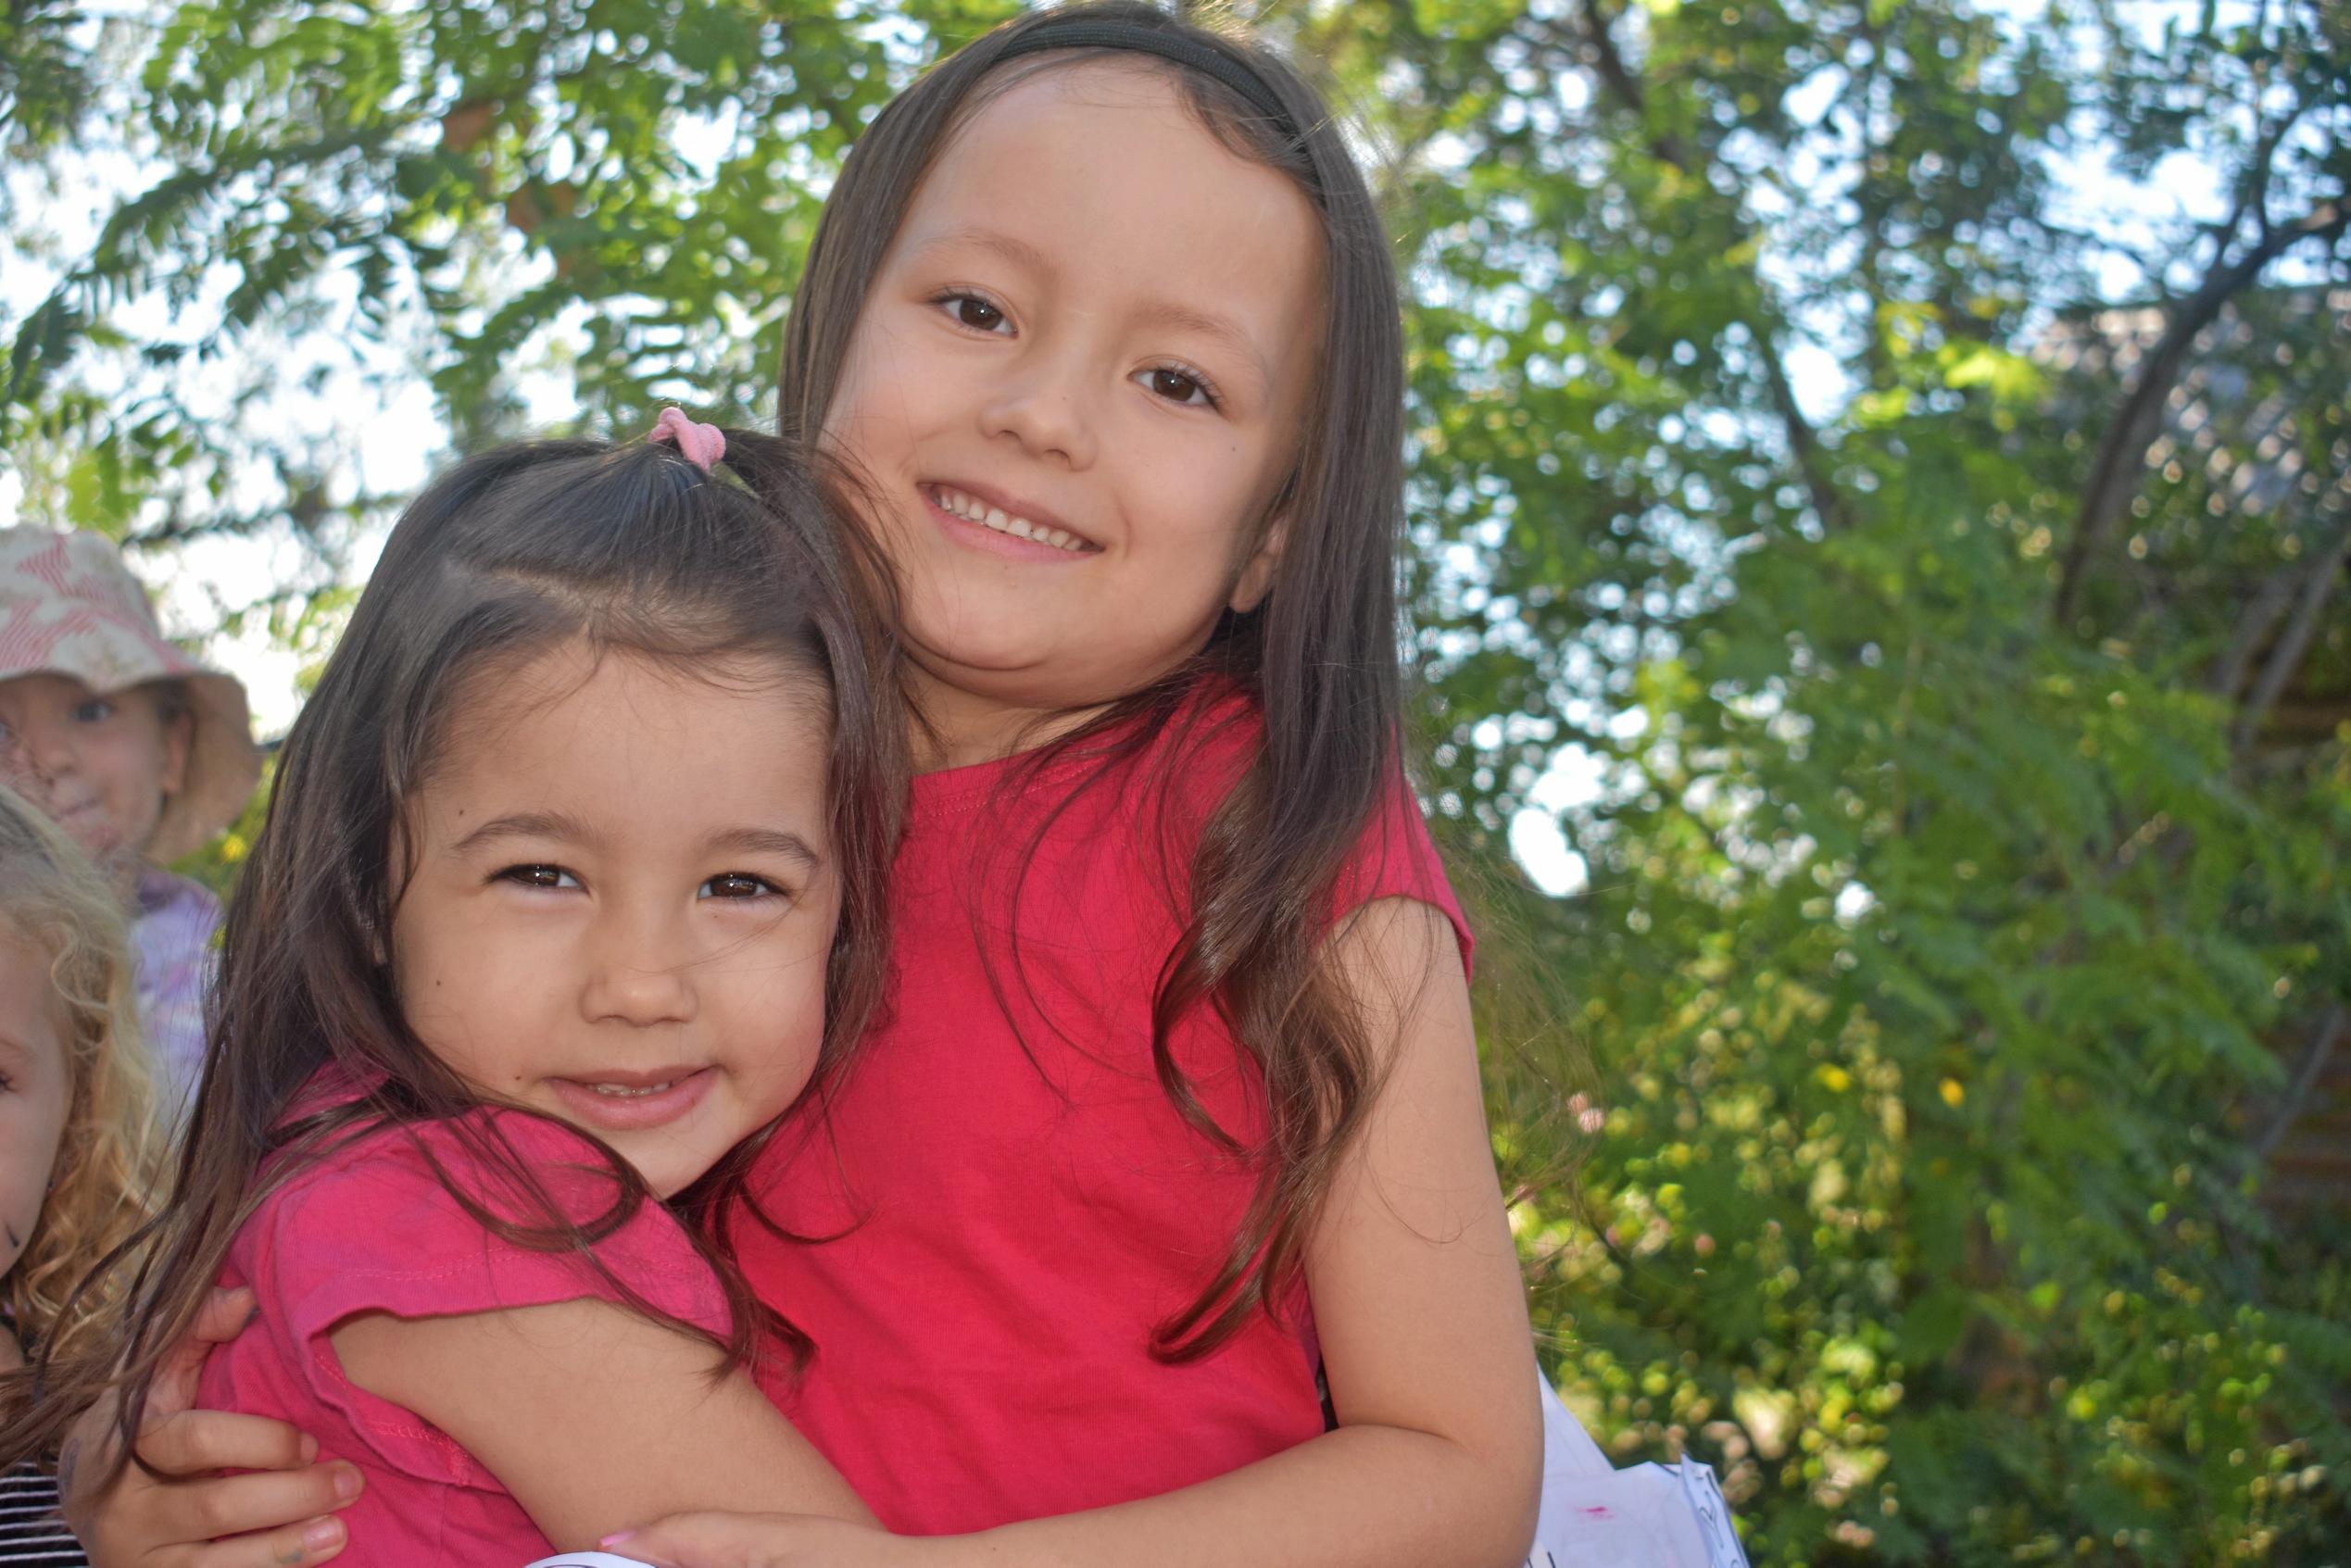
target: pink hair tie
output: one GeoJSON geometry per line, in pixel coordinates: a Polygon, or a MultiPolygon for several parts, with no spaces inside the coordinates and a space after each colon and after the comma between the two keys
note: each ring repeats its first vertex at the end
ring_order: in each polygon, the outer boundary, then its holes
{"type": "Polygon", "coordinates": [[[663,408],[647,438],[656,443],[667,442],[674,445],[687,460],[707,473],[723,458],[726,444],[723,433],[716,426],[697,422],[675,407],[663,408]]]}

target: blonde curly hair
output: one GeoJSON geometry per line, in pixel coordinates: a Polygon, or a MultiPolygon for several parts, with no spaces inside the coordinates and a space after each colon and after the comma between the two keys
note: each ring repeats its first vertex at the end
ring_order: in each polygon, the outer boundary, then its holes
{"type": "MultiPolygon", "coordinates": [[[[69,1357],[109,1330],[120,1290],[102,1286],[76,1294],[83,1274],[146,1223],[154,1210],[166,1141],[157,1117],[153,1068],[138,1019],[128,930],[119,900],[98,869],[46,817],[13,791],[0,785],[0,929],[44,953],[68,1023],[69,1108],[46,1198],[24,1249],[0,1284],[0,1301],[26,1348],[69,1357]]],[[[0,1410],[8,1403],[5,1378],[0,1380],[0,1410]]],[[[107,1284],[121,1281],[127,1271],[114,1270],[107,1284]]]]}

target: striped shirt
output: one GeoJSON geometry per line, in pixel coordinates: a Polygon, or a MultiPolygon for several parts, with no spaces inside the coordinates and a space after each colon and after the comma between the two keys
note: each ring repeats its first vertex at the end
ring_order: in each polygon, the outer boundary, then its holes
{"type": "Polygon", "coordinates": [[[57,1514],[58,1491],[53,1475],[28,1462],[0,1474],[0,1563],[28,1568],[87,1568],[88,1557],[57,1514]]]}

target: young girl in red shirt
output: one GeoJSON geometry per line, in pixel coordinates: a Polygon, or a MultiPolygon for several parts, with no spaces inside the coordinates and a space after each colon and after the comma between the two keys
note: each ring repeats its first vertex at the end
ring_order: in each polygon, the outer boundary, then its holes
{"type": "MultiPolygon", "coordinates": [[[[614,1549],[665,1563],[1516,1564],[1534,1522],[1540,1424],[1520,1280],[1488,1145],[1466,991],[1467,936],[1401,771],[1397,604],[1403,372],[1396,275],[1374,202],[1325,106],[1278,60],[1138,5],[1037,13],[958,53],[894,103],[860,143],[831,198],[785,352],[784,423],[861,472],[868,534],[892,569],[916,708],[917,781],[893,881],[894,991],[886,1019],[762,1155],[753,1184],[777,1227],[740,1224],[734,1238],[753,1287],[811,1336],[813,1359],[767,1390],[891,1530],[811,1517],[691,1517],[634,1530],[614,1549]]],[[[207,1538],[332,1507],[290,1433],[240,1430],[235,1443],[180,1416],[148,1444],[162,1469],[285,1466],[228,1483],[129,1481],[98,1523],[101,1568],[188,1535],[201,1494],[207,1538]]],[[[297,1524],[247,1541],[308,1563],[297,1524]]]]}

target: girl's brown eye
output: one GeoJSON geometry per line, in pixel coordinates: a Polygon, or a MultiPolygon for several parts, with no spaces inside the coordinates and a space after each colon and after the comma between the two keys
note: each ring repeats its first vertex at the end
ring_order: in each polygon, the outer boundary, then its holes
{"type": "Polygon", "coordinates": [[[1195,379],[1180,371],[1163,368],[1151,371],[1150,389],[1161,396],[1181,403],[1192,402],[1201,394],[1202,388],[1195,379]]]}
{"type": "Polygon", "coordinates": [[[960,296],[957,307],[958,319],[963,324],[975,330],[994,332],[1004,320],[1003,313],[999,308],[983,299],[970,295],[960,296]]]}
{"type": "Polygon", "coordinates": [[[722,873],[706,881],[702,885],[704,896],[722,898],[753,898],[779,891],[765,879],[749,873],[722,873]]]}

